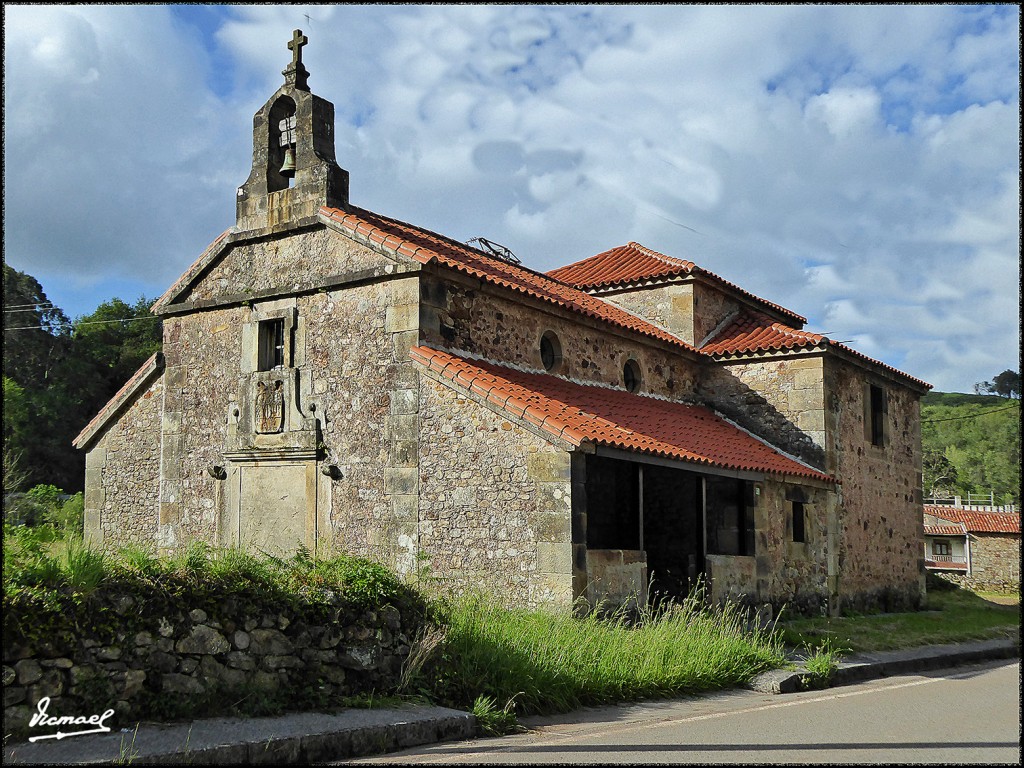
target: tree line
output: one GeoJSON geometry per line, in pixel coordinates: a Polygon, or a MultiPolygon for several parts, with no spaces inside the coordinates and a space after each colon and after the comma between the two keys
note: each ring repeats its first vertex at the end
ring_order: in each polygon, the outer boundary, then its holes
{"type": "Polygon", "coordinates": [[[55,486],[71,494],[84,488],[84,454],[70,443],[149,356],[161,348],[162,332],[160,320],[148,310],[153,301],[142,296],[132,305],[116,297],[99,305],[94,312],[71,321],[61,309],[50,303],[37,279],[3,264],[3,413],[4,465],[3,488],[5,494],[42,484],[55,486]]]}

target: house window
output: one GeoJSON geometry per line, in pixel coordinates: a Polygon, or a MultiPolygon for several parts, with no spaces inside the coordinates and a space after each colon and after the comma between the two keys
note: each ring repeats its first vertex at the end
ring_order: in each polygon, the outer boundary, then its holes
{"type": "Polygon", "coordinates": [[[259,323],[259,353],[258,370],[263,371],[285,366],[285,325],[284,318],[276,318],[259,323]]]}
{"type": "Polygon", "coordinates": [[[562,351],[560,343],[556,334],[552,331],[548,331],[541,337],[540,346],[541,361],[545,370],[549,372],[555,372],[561,367],[562,359],[562,351]]]}
{"type": "Polygon", "coordinates": [[[933,554],[937,556],[947,556],[951,555],[951,547],[949,542],[945,541],[933,541],[933,554]]]}
{"type": "Polygon", "coordinates": [[[799,543],[806,542],[805,517],[805,507],[803,502],[792,501],[792,541],[799,543]]]}
{"type": "Polygon", "coordinates": [[[623,370],[623,379],[624,385],[627,391],[633,393],[637,392],[640,388],[641,382],[641,373],[639,364],[635,360],[631,359],[625,363],[623,370]]]}
{"type": "Polygon", "coordinates": [[[875,446],[883,446],[885,438],[885,421],[887,410],[886,393],[884,389],[878,386],[870,385],[869,392],[869,417],[870,443],[875,446]]]}

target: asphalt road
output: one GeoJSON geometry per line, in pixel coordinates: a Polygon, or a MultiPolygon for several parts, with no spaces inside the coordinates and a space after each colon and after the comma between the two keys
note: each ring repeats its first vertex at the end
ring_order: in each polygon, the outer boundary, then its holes
{"type": "Polygon", "coordinates": [[[454,764],[477,763],[514,764],[574,763],[587,764],[745,763],[750,764],[950,763],[1021,764],[1020,662],[1005,661],[876,680],[823,691],[778,695],[739,691],[691,699],[584,710],[569,715],[525,720],[530,732],[502,738],[440,744],[352,762],[371,764],[454,764]]]}

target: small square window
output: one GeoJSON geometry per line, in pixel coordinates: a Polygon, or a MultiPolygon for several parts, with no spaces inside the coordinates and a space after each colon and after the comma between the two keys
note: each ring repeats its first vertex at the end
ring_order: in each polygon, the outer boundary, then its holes
{"type": "Polygon", "coordinates": [[[261,322],[259,326],[259,361],[258,370],[264,371],[285,366],[285,329],[284,318],[277,318],[261,322]]]}
{"type": "Polygon", "coordinates": [[[945,541],[935,541],[933,544],[933,554],[940,556],[947,556],[951,555],[951,547],[949,542],[945,541]]]}

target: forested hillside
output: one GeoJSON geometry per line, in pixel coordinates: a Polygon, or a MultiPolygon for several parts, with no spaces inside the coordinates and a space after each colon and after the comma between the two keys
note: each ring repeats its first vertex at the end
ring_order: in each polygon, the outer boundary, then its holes
{"type": "Polygon", "coordinates": [[[951,393],[930,393],[922,400],[922,443],[924,462],[923,489],[925,496],[951,497],[994,493],[996,504],[1020,504],[1021,440],[1020,399],[1008,397],[951,393]]]}

